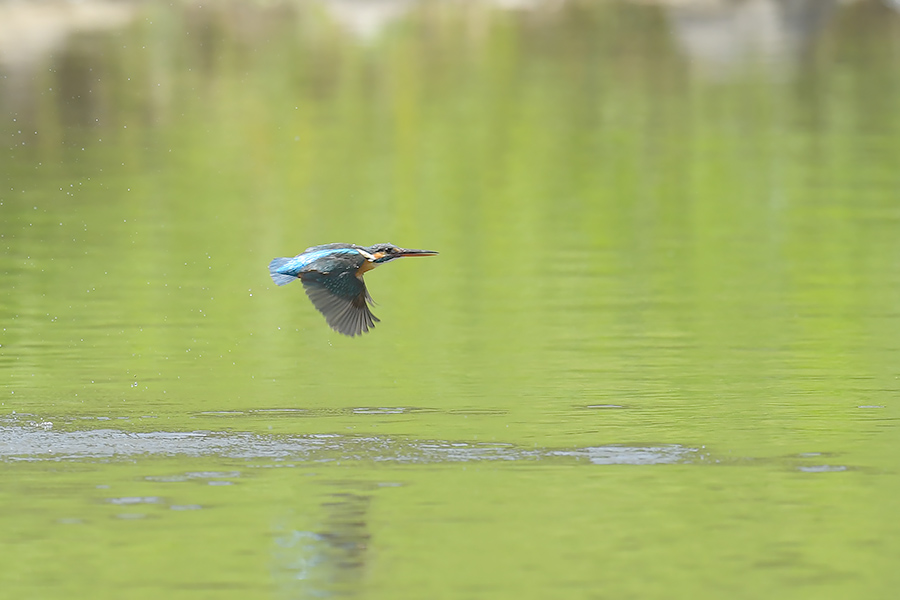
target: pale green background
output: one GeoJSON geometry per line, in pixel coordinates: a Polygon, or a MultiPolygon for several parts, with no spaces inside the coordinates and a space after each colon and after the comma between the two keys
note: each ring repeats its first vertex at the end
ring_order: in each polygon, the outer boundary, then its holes
{"type": "Polygon", "coordinates": [[[379,27],[351,25],[343,4],[326,2],[124,3],[23,62],[0,62],[0,593],[2,598],[745,598],[894,598],[900,582],[900,435],[900,15],[876,0],[825,6],[752,0],[734,7],[769,7],[792,41],[765,50],[739,38],[735,55],[692,54],[684,23],[713,16],[687,3],[537,2],[512,8],[481,2],[399,3],[379,27]],[[399,261],[366,275],[381,323],[367,336],[349,340],[330,331],[297,284],[277,289],[266,274],[269,259],[336,241],[439,249],[438,258],[399,261]]]}

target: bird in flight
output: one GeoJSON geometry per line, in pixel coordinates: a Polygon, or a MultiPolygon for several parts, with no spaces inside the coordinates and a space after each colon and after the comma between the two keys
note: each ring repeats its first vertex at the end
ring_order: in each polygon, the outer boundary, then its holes
{"type": "Polygon", "coordinates": [[[374,302],[366,289],[363,274],[380,265],[402,257],[438,255],[436,251],[400,248],[388,243],[375,244],[369,247],[342,243],[333,243],[311,247],[293,258],[274,258],[269,265],[269,272],[274,282],[280,286],[299,279],[303,284],[306,293],[314,305],[324,316],[329,326],[339,333],[352,337],[368,331],[378,320],[368,306],[374,302]]]}

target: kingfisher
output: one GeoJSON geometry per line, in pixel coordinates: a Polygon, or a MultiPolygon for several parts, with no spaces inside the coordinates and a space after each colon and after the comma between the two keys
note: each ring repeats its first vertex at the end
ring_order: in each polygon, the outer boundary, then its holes
{"type": "Polygon", "coordinates": [[[382,243],[369,246],[341,243],[312,246],[293,258],[284,257],[273,259],[269,265],[269,272],[274,282],[281,286],[300,279],[311,302],[324,316],[329,326],[339,333],[352,337],[367,332],[380,320],[370,311],[369,304],[375,304],[366,287],[363,274],[382,264],[404,257],[438,255],[437,251],[401,248],[389,243],[382,243]]]}

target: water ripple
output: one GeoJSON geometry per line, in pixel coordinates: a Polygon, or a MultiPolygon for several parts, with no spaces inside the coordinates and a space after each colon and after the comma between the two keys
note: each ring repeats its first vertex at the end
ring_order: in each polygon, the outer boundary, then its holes
{"type": "MultiPolygon", "coordinates": [[[[0,422],[0,460],[15,461],[78,460],[112,459],[145,456],[218,456],[242,459],[292,460],[303,462],[362,461],[431,464],[449,462],[571,460],[597,465],[641,465],[687,463],[704,459],[699,450],[675,444],[638,446],[626,445],[609,445],[578,448],[523,448],[503,443],[470,443],[433,440],[416,440],[383,436],[304,435],[300,436],[201,431],[185,432],[129,432],[112,429],[101,429],[70,431],[54,430],[40,424],[23,424],[12,421],[0,422]]],[[[209,476],[214,474],[193,474],[191,478],[209,476]]]]}

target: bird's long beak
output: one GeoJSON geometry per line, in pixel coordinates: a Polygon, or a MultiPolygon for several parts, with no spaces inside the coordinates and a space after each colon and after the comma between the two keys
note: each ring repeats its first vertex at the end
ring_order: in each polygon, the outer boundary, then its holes
{"type": "Polygon", "coordinates": [[[399,254],[395,255],[398,257],[429,256],[440,254],[436,251],[416,249],[401,249],[399,254]]]}

